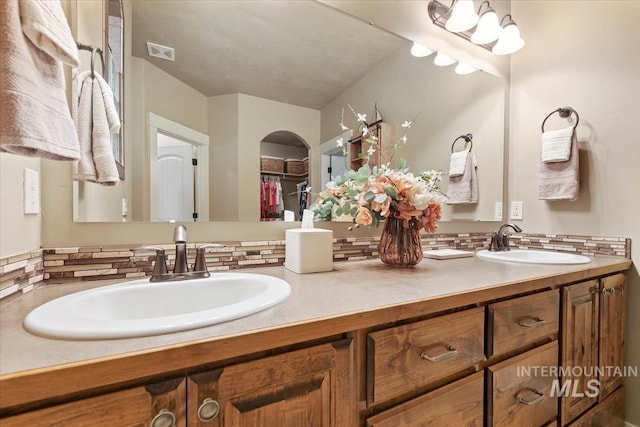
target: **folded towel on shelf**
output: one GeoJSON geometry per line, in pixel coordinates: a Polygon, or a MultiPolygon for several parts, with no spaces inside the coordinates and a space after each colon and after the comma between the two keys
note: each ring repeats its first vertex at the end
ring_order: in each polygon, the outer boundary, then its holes
{"type": "Polygon", "coordinates": [[[115,112],[115,106],[108,106],[109,103],[113,104],[113,97],[105,94],[100,81],[102,78],[97,74],[93,78],[90,72],[79,74],[78,79],[82,79],[82,84],[77,109],[74,114],[81,148],[81,156],[79,161],[74,163],[73,172],[73,180],[94,182],[109,186],[116,185],[119,181],[119,176],[113,153],[111,137],[111,129],[119,130],[120,124],[117,114],[110,119],[107,113],[111,107],[115,112]]]}
{"type": "Polygon", "coordinates": [[[538,190],[538,199],[543,200],[567,200],[574,201],[577,199],[579,190],[579,152],[577,139],[574,131],[571,140],[571,148],[569,160],[562,162],[544,162],[541,157],[538,190]]]}
{"type": "Polygon", "coordinates": [[[477,165],[475,156],[472,152],[466,158],[464,174],[457,176],[449,176],[446,194],[447,198],[446,204],[469,204],[478,202],[477,165]]]}
{"type": "Polygon", "coordinates": [[[469,154],[469,150],[462,150],[464,151],[453,152],[450,157],[449,174],[450,177],[455,177],[463,175],[466,167],[467,157],[469,154]]]}
{"type": "Polygon", "coordinates": [[[22,25],[22,30],[32,43],[41,50],[45,52],[50,56],[60,61],[73,67],[80,66],[77,46],[68,24],[61,4],[59,0],[30,0],[19,2],[20,17],[22,25]]]}
{"type": "Polygon", "coordinates": [[[27,38],[23,32],[20,17],[20,8],[23,3],[31,3],[17,0],[4,0],[0,10],[0,97],[0,152],[8,152],[21,155],[42,157],[57,160],[76,160],[80,158],[80,151],[76,132],[67,101],[62,63],[39,48],[27,38]]]}
{"type": "Polygon", "coordinates": [[[564,162],[570,159],[572,142],[574,131],[574,127],[573,126],[562,129],[542,132],[542,141],[541,158],[544,163],[558,162],[564,162]]]}

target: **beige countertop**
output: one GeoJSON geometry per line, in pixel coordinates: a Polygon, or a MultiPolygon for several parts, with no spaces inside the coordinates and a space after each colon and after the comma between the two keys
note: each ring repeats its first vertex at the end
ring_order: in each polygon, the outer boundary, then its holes
{"type": "MultiPolygon", "coordinates": [[[[424,259],[417,267],[405,269],[389,267],[376,260],[334,263],[334,272],[299,275],[280,267],[259,268],[241,271],[276,276],[290,283],[292,292],[288,299],[274,307],[244,318],[195,330],[149,337],[92,341],[67,341],[34,336],[24,330],[22,320],[30,310],[51,299],[73,292],[114,282],[90,282],[43,286],[0,307],[0,395],[10,387],[15,393],[26,392],[37,384],[37,378],[54,380],[56,375],[78,374],[82,378],[84,369],[111,369],[126,366],[140,378],[205,363],[213,357],[219,360],[275,347],[369,327],[379,324],[569,283],[628,269],[632,261],[623,258],[598,256],[591,263],[580,265],[546,265],[522,264],[484,260],[475,257],[446,260],[424,259]],[[152,362],[163,360],[163,366],[152,366],[152,362]]],[[[131,377],[132,372],[120,375],[110,374],[103,381],[97,380],[95,387],[108,385],[131,377]]],[[[38,397],[35,395],[1,403],[2,408],[38,397]]],[[[81,386],[70,384],[67,392],[81,386]]]]}

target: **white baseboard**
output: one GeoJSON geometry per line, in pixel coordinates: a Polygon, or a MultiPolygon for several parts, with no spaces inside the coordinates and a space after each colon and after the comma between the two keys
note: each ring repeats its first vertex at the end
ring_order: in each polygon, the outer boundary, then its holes
{"type": "Polygon", "coordinates": [[[637,427],[637,426],[631,423],[625,421],[625,427],[637,427]]]}

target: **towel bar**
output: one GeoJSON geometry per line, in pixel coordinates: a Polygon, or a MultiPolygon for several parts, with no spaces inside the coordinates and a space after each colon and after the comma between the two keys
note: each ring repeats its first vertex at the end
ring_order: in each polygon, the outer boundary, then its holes
{"type": "Polygon", "coordinates": [[[574,126],[574,131],[579,123],[579,116],[576,110],[569,106],[564,107],[560,107],[547,115],[543,121],[541,127],[542,132],[544,133],[544,127],[545,123],[549,117],[555,113],[558,113],[561,118],[566,118],[570,117],[572,113],[576,115],[576,122],[574,126]]]}
{"type": "Polygon", "coordinates": [[[78,49],[83,50],[92,51],[91,60],[91,76],[95,78],[95,66],[94,68],[95,60],[95,56],[97,52],[100,56],[102,67],[102,74],[104,77],[105,71],[105,65],[103,53],[102,49],[88,45],[78,42],[76,42],[78,49]]]}

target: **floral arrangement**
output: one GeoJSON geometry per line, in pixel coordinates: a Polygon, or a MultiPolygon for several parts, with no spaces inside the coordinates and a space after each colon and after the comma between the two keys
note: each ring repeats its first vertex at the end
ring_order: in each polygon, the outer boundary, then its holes
{"type": "MultiPolygon", "coordinates": [[[[368,155],[362,158],[366,163],[356,171],[348,169],[343,176],[336,177],[326,185],[326,190],[320,192],[311,210],[315,212],[316,219],[330,220],[332,215],[341,216],[346,215],[352,218],[355,227],[364,226],[378,226],[380,221],[390,217],[402,219],[405,227],[411,226],[432,233],[436,231],[438,222],[441,218],[441,205],[445,197],[440,191],[439,186],[442,176],[440,171],[430,171],[414,174],[409,171],[404,160],[398,161],[395,169],[390,167],[390,161],[380,166],[369,166],[368,159],[379,149],[377,138],[369,134],[365,115],[356,113],[351,109],[357,117],[364,140],[369,143],[368,155]]],[[[404,132],[400,140],[403,145],[407,142],[407,132],[414,120],[403,123],[404,132]]],[[[343,138],[338,138],[338,145],[346,152],[343,138]]],[[[348,128],[341,122],[340,125],[343,132],[348,128]]],[[[393,146],[393,155],[399,143],[393,146]]]]}

